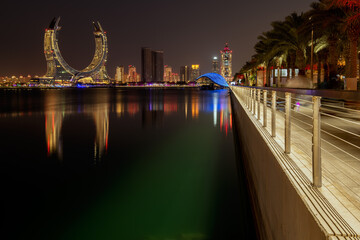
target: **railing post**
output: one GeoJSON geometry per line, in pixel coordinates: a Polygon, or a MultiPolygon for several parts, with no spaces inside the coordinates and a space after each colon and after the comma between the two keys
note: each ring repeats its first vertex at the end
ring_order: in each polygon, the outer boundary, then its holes
{"type": "Polygon", "coordinates": [[[259,89],[257,89],[257,119],[260,120],[260,108],[261,90],[259,89]]]}
{"type": "Polygon", "coordinates": [[[276,137],[276,91],[273,90],[272,93],[272,106],[271,104],[272,110],[272,116],[271,120],[272,126],[271,124],[272,133],[272,137],[276,137]]]}
{"type": "Polygon", "coordinates": [[[250,111],[250,95],[251,93],[249,88],[246,88],[247,100],[247,107],[250,111]]]}
{"type": "Polygon", "coordinates": [[[264,90],[263,93],[263,126],[266,127],[267,125],[267,90],[264,90]]]}
{"type": "Polygon", "coordinates": [[[256,100],[255,102],[256,97],[256,93],[255,89],[252,89],[253,94],[252,97],[253,95],[252,100],[252,110],[253,116],[255,113],[255,106],[256,100]]]}
{"type": "Polygon", "coordinates": [[[285,153],[288,154],[291,152],[291,147],[290,143],[291,137],[291,123],[290,119],[291,115],[291,93],[287,92],[285,94],[285,153]]]}
{"type": "Polygon", "coordinates": [[[253,92],[251,88],[250,89],[250,111],[252,114],[253,100],[253,92]]]}
{"type": "Polygon", "coordinates": [[[240,88],[239,86],[239,90],[241,94],[240,96],[241,96],[243,102],[246,103],[246,97],[244,93],[244,88],[240,88]]]}
{"type": "Polygon", "coordinates": [[[313,185],[316,187],[321,187],[322,185],[322,178],[321,157],[321,120],[320,111],[321,101],[321,97],[315,96],[313,96],[313,128],[312,149],[312,163],[313,181],[313,185]]]}
{"type": "Polygon", "coordinates": [[[247,108],[247,90],[244,86],[242,89],[243,89],[244,99],[245,105],[247,108]]]}

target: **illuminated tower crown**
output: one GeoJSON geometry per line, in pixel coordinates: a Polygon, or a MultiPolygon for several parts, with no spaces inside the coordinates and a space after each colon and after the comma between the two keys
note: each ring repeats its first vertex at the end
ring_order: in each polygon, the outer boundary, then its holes
{"type": "Polygon", "coordinates": [[[220,69],[220,73],[229,83],[232,79],[232,50],[229,48],[228,43],[226,43],[224,49],[220,51],[221,55],[220,69]]]}

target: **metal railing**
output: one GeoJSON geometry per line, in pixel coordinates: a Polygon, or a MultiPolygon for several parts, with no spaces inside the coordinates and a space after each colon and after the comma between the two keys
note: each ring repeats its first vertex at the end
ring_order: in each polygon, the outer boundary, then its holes
{"type": "MultiPolygon", "coordinates": [[[[323,155],[336,166],[339,162],[356,161],[357,165],[343,167],[345,174],[352,171],[360,174],[360,109],[360,104],[339,99],[334,99],[335,92],[331,92],[330,97],[332,97],[327,99],[325,91],[320,91],[318,95],[324,96],[316,96],[314,90],[309,94],[304,90],[273,89],[258,87],[244,87],[232,86],[231,88],[238,96],[244,105],[255,117],[269,133],[273,138],[280,139],[285,153],[290,154],[292,149],[293,141],[296,148],[301,150],[304,156],[306,156],[310,159],[312,175],[312,180],[313,186],[318,188],[322,186],[322,163],[323,155]],[[271,111],[270,118],[268,120],[268,111],[271,111]]],[[[344,96],[343,92],[338,94],[340,97],[344,96]]],[[[352,93],[352,97],[357,95],[352,93]]]]}

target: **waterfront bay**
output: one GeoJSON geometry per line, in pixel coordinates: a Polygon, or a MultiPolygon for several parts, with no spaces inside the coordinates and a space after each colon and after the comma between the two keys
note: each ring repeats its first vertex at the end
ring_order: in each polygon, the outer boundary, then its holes
{"type": "Polygon", "coordinates": [[[2,163],[1,172],[3,195],[3,208],[5,223],[1,227],[8,239],[198,239],[253,239],[255,235],[245,182],[241,169],[241,159],[235,156],[232,114],[228,90],[211,91],[163,89],[122,89],[114,88],[72,89],[51,89],[1,90],[0,100],[1,158],[2,163]]]}

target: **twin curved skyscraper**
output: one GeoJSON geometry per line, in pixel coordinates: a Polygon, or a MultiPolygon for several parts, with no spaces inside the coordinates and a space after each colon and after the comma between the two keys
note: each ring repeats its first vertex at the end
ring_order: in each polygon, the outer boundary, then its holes
{"type": "Polygon", "coordinates": [[[76,82],[81,78],[90,77],[94,80],[109,81],[109,77],[106,71],[105,65],[107,60],[108,48],[106,33],[102,28],[99,22],[93,22],[94,27],[95,47],[95,53],[93,58],[91,62],[85,69],[81,70],[77,70],[73,68],[66,62],[62,56],[58,45],[58,41],[59,31],[61,28],[59,25],[60,17],[53,19],[49,26],[49,28],[45,30],[44,43],[44,52],[47,63],[47,70],[45,78],[51,80],[61,80],[65,81],[76,82]]]}

